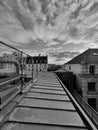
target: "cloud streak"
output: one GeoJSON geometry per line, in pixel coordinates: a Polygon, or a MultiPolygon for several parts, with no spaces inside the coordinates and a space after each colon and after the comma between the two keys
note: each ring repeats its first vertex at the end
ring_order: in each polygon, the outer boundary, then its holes
{"type": "MultiPolygon", "coordinates": [[[[65,50],[67,45],[71,43],[83,46],[88,47],[97,47],[98,45],[98,1],[96,0],[1,0],[0,3],[0,39],[4,39],[3,40],[12,42],[12,44],[19,44],[16,46],[23,46],[24,49],[30,49],[30,47],[35,48],[35,51],[40,50],[44,51],[47,47],[48,52],[50,47],[53,49],[55,46],[60,48],[60,46],[65,46],[65,50]],[[35,46],[36,43],[36,48],[35,46]]],[[[59,60],[66,56],[62,54],[62,57],[59,58],[59,60]]],[[[58,56],[61,51],[59,48],[58,56]]],[[[71,57],[69,56],[69,58],[73,58],[71,57]]]]}

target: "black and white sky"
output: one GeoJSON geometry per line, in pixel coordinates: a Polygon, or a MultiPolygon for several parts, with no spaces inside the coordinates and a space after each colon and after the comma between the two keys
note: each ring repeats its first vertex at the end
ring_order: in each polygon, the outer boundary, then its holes
{"type": "Polygon", "coordinates": [[[98,0],[0,0],[0,40],[16,47],[32,55],[36,55],[40,54],[44,55],[48,54],[49,56],[49,63],[63,64],[64,63],[88,48],[97,48],[98,46],[98,0]]]}

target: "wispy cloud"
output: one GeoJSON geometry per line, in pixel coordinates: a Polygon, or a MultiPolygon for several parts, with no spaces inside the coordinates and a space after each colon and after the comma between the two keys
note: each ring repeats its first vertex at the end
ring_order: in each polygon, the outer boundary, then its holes
{"type": "MultiPolygon", "coordinates": [[[[10,41],[9,44],[13,44],[27,50],[33,48],[36,53],[39,49],[41,53],[42,52],[50,49],[50,47],[52,48],[55,53],[54,49],[55,45],[56,47],[65,46],[71,43],[83,46],[85,46],[85,48],[90,47],[98,47],[98,0],[50,0],[1,0],[0,3],[0,40],[2,39],[5,41],[10,41]]],[[[62,48],[62,47],[61,47],[61,51],[59,48],[58,54],[59,56],[59,51],[61,52],[62,48]]],[[[58,59],[54,59],[52,60],[56,60],[58,59]]]]}
{"type": "Polygon", "coordinates": [[[53,52],[55,51],[51,52],[48,54],[52,57],[54,57],[56,62],[60,62],[63,63],[73,58],[79,54],[79,52],[71,52],[67,51],[59,52],[53,52]]]}

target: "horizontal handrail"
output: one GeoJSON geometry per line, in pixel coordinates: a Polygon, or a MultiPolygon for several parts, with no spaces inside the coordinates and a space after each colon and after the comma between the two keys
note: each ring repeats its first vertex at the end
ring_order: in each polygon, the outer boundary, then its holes
{"type": "Polygon", "coordinates": [[[0,86],[8,83],[20,78],[21,76],[22,75],[18,76],[9,80],[8,80],[4,82],[0,83],[0,86]]]}
{"type": "Polygon", "coordinates": [[[72,90],[75,98],[76,98],[79,103],[84,109],[88,114],[94,121],[98,126],[98,113],[86,102],[84,100],[75,90],[72,90]],[[88,111],[88,109],[89,109],[89,110],[88,111]]]}
{"type": "Polygon", "coordinates": [[[31,56],[26,53],[16,48],[5,43],[1,41],[0,42],[1,44],[13,49],[22,53],[28,55],[26,56],[31,56]]]}
{"type": "Polygon", "coordinates": [[[81,106],[80,102],[79,104],[78,102],[74,96],[72,94],[65,86],[60,79],[56,73],[55,73],[57,77],[57,78],[65,90],[68,94],[70,98],[71,98],[73,102],[77,107],[80,111],[90,126],[93,130],[97,130],[97,127],[96,129],[97,124],[96,121],[94,125],[93,121],[89,120],[87,113],[86,115],[85,112],[81,106]],[[96,123],[96,126],[95,125],[96,123]]]}
{"type": "MultiPolygon", "coordinates": [[[[15,86],[11,85],[9,86],[5,86],[9,84],[10,84],[10,83],[15,81],[15,84],[17,88],[18,85],[19,90],[19,91],[22,95],[24,87],[26,84],[26,83],[30,81],[32,77],[32,83],[33,81],[33,73],[34,75],[33,68],[33,61],[32,64],[32,74],[29,78],[25,75],[27,74],[24,74],[25,69],[24,68],[24,61],[25,61],[27,60],[23,57],[32,57],[32,56],[26,53],[21,50],[18,50],[20,49],[14,47],[14,46],[7,44],[2,41],[0,41],[0,43],[2,46],[6,46],[7,48],[4,49],[10,48],[8,49],[13,49],[12,52],[13,50],[18,52],[19,54],[19,59],[14,59],[14,57],[12,61],[12,58],[10,62],[10,57],[8,57],[8,60],[3,59],[3,54],[2,57],[0,59],[0,63],[5,63],[0,65],[2,65],[1,67],[1,74],[5,76],[6,73],[7,78],[1,79],[0,80],[0,91],[4,90],[3,91],[3,92],[7,90],[5,89],[12,87],[12,88],[15,87],[15,86]],[[9,68],[9,64],[15,64],[16,67],[15,68],[10,66],[9,68]],[[6,64],[7,62],[7,66],[4,66],[6,64]],[[3,66],[5,67],[3,68],[2,66],[3,66]],[[18,82],[19,83],[19,87],[18,84],[18,82]],[[14,77],[13,75],[14,72],[14,77]],[[9,75],[10,73],[10,77],[9,75]],[[18,80],[20,81],[17,81],[18,80]]],[[[1,97],[0,98],[0,109],[2,109],[6,106],[4,105],[7,105],[9,101],[10,102],[12,100],[11,96],[12,97],[15,95],[11,93],[14,93],[12,92],[8,95],[4,96],[4,97],[1,102],[1,97]],[[6,96],[9,96],[7,97],[9,98],[7,102],[6,98],[7,100],[6,96]],[[3,101],[5,102],[2,103],[2,101],[3,101]]],[[[16,58],[18,58],[17,56],[16,58]]]]}

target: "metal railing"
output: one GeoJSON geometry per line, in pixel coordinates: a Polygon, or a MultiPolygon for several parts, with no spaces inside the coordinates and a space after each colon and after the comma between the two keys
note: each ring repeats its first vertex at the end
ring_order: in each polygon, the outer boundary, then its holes
{"type": "Polygon", "coordinates": [[[1,54],[0,59],[1,57],[0,61],[0,65],[3,64],[3,66],[7,66],[7,68],[5,69],[1,69],[2,67],[0,69],[0,105],[6,100],[7,100],[9,95],[9,97],[16,91],[20,91],[18,92],[22,93],[24,88],[27,83],[32,81],[32,83],[34,78],[33,59],[31,56],[24,52],[1,41],[0,42],[0,47],[1,51],[0,49],[1,54]],[[9,69],[9,64],[14,65],[16,69],[16,71],[12,73],[8,73],[12,71],[9,69]],[[9,56],[11,56],[15,51],[15,54],[13,55],[17,54],[17,55],[14,60],[12,55],[12,60],[10,57],[8,57],[10,58],[8,60],[7,53],[8,55],[9,56]],[[27,60],[30,59],[33,61],[30,62],[31,66],[30,67],[29,62],[27,65],[27,60]],[[2,76],[6,76],[6,78],[2,78],[2,76]],[[3,48],[4,52],[3,52],[1,48],[3,48]],[[6,57],[3,56],[5,55],[6,57]],[[9,71],[6,71],[8,70],[9,70],[9,71]]]}
{"type": "Polygon", "coordinates": [[[82,119],[83,117],[86,122],[89,130],[90,129],[97,130],[98,128],[98,113],[94,110],[92,109],[90,105],[86,103],[78,93],[72,89],[73,88],[69,86],[65,86],[61,80],[60,77],[61,76],[57,74],[57,73],[55,73],[59,81],[63,87],[65,91],[66,91],[70,98],[73,103],[73,105],[74,103],[76,107],[82,115],[82,119]],[[91,119],[90,121],[88,118],[88,117],[91,119]],[[90,114],[89,112],[90,110],[90,114]],[[89,116],[86,116],[87,115],[89,116]]]}
{"type": "Polygon", "coordinates": [[[85,109],[87,108],[83,109],[82,105],[85,104],[89,106],[82,98],[83,97],[79,96],[81,98],[79,99],[78,99],[78,95],[76,91],[74,93],[74,90],[69,86],[65,86],[61,80],[58,74],[56,73],[55,73],[59,81],[64,89],[67,93],[73,103],[76,107],[77,111],[78,109],[81,116],[81,119],[82,117],[85,123],[86,123],[89,130],[93,129],[91,130],[97,130],[98,128],[97,121],[96,123],[97,119],[96,121],[92,118],[92,121],[88,119],[90,118],[91,120],[91,118],[88,113],[86,113],[85,109]],[[77,95],[77,96],[73,96],[76,95],[77,95]]]}
{"type": "MultiPolygon", "coordinates": [[[[21,75],[21,92],[22,92],[22,88],[23,88],[23,80],[24,80],[24,78],[27,75],[24,73],[24,64],[26,64],[26,63],[24,63],[23,59],[24,60],[24,58],[26,58],[26,57],[31,57],[31,56],[24,52],[1,41],[0,41],[0,44],[1,44],[7,47],[13,49],[14,51],[17,51],[19,53],[20,57],[19,57],[20,58],[18,62],[20,62],[18,67],[21,69],[19,71],[20,71],[20,75],[21,75]]],[[[33,67],[32,67],[32,73],[33,73],[33,67]]],[[[33,82],[33,76],[32,76],[32,82],[33,82]]],[[[33,63],[33,62],[32,63],[33,63]]],[[[33,66],[33,65],[32,65],[33,66]]],[[[32,74],[33,75],[33,74],[32,74]]]]}
{"type": "Polygon", "coordinates": [[[64,84],[66,84],[66,86],[67,88],[76,100],[88,115],[96,125],[98,129],[98,113],[84,100],[83,97],[80,96],[77,92],[78,91],[74,91],[76,90],[72,88],[73,84],[71,86],[71,84],[73,81],[73,79],[67,79],[69,80],[64,79],[67,78],[62,76],[64,76],[62,72],[61,74],[56,72],[57,76],[61,79],[64,84]]]}
{"type": "Polygon", "coordinates": [[[71,89],[71,92],[75,98],[82,107],[86,112],[92,120],[93,120],[97,127],[98,127],[98,113],[86,102],[84,100],[75,90],[71,89]]]}

